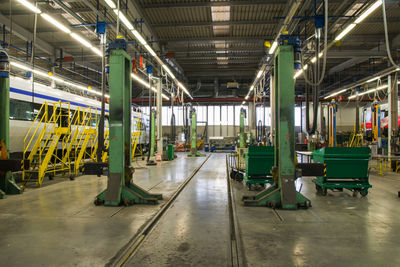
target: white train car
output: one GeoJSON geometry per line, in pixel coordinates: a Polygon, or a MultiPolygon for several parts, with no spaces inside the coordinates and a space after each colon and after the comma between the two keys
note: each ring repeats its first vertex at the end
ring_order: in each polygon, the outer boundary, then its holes
{"type": "MultiPolygon", "coordinates": [[[[95,114],[97,108],[97,115],[100,116],[101,106],[101,102],[87,97],[74,94],[47,86],[36,82],[32,93],[32,88],[31,81],[26,79],[10,76],[10,154],[18,157],[22,156],[24,139],[30,128],[41,106],[45,101],[54,102],[62,101],[63,102],[70,102],[70,110],[72,114],[78,107],[93,107],[95,114]]],[[[133,118],[142,118],[143,126],[144,131],[147,127],[148,117],[139,112],[134,111],[132,114],[133,118]]],[[[139,143],[145,145],[147,133],[143,131],[139,143]]],[[[108,104],[106,104],[105,111],[108,116],[108,104]]]]}

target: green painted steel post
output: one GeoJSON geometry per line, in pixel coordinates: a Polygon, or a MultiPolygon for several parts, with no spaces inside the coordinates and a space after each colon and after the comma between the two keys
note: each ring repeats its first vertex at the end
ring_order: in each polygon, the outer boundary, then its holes
{"type": "MultiPolygon", "coordinates": [[[[130,157],[130,126],[131,122],[130,109],[131,90],[130,73],[130,69],[126,67],[130,65],[130,57],[121,49],[110,50],[110,59],[109,63],[110,69],[109,78],[110,90],[109,113],[109,136],[110,140],[109,147],[109,174],[108,187],[113,189],[106,192],[105,205],[117,206],[121,203],[122,188],[125,183],[126,161],[125,157],[130,157]]],[[[128,162],[127,166],[131,165],[128,162]]]]}
{"type": "Polygon", "coordinates": [[[194,108],[191,113],[191,150],[192,154],[195,154],[197,151],[197,126],[196,111],[194,108]]]}
{"type": "Polygon", "coordinates": [[[241,109],[240,112],[240,126],[239,143],[239,147],[241,148],[245,148],[245,115],[245,111],[242,107],[241,109]]]}
{"type": "Polygon", "coordinates": [[[296,192],[294,181],[295,181],[295,146],[294,142],[295,138],[294,119],[294,98],[295,94],[294,89],[294,68],[294,55],[293,46],[289,45],[282,45],[277,49],[275,56],[274,72],[276,76],[275,79],[275,88],[279,88],[276,92],[276,109],[278,112],[276,115],[276,130],[277,134],[275,150],[275,155],[277,155],[276,162],[278,166],[279,183],[282,204],[282,208],[287,209],[297,209],[296,192]]]}
{"type": "MultiPolygon", "coordinates": [[[[138,204],[156,204],[163,196],[159,194],[151,194],[133,183],[132,180],[134,170],[131,166],[131,109],[132,93],[131,70],[131,62],[130,57],[123,48],[109,50],[110,57],[109,64],[110,68],[109,79],[110,96],[109,111],[109,169],[107,189],[98,195],[95,200],[96,205],[101,204],[112,206],[138,204]]],[[[116,43],[124,47],[127,43],[123,40],[117,40],[116,43]]]]}
{"type": "Polygon", "coordinates": [[[151,122],[152,126],[151,129],[150,146],[150,156],[154,156],[155,154],[155,147],[154,149],[155,137],[156,126],[155,123],[155,111],[153,110],[151,110],[151,122]]]}
{"type": "Polygon", "coordinates": [[[190,112],[191,124],[191,150],[188,155],[190,157],[198,157],[205,156],[205,155],[198,152],[197,149],[197,116],[196,111],[193,107],[190,112]]]}
{"type": "MultiPolygon", "coordinates": [[[[9,150],[9,123],[10,101],[10,91],[9,68],[8,53],[4,50],[0,50],[0,141],[3,140],[7,151],[9,150]]],[[[11,170],[0,175],[0,198],[4,198],[6,194],[17,194],[22,193],[22,189],[17,186],[12,176],[11,170]]]]}

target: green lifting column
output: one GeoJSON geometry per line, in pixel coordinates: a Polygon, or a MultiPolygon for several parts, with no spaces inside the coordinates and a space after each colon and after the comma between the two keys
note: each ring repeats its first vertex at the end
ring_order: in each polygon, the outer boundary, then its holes
{"type": "Polygon", "coordinates": [[[0,161],[0,199],[5,198],[6,194],[18,194],[22,193],[22,189],[16,184],[14,180],[11,172],[10,161],[8,158],[9,140],[9,122],[10,102],[9,93],[10,95],[9,78],[9,66],[8,55],[5,50],[0,50],[0,146],[1,152],[0,161]]]}
{"type": "Polygon", "coordinates": [[[110,96],[109,107],[109,112],[110,116],[109,121],[109,136],[110,140],[109,147],[109,169],[107,189],[98,195],[95,200],[95,205],[102,204],[108,206],[112,206],[138,204],[156,204],[158,200],[162,199],[162,195],[150,193],[131,182],[134,170],[131,166],[131,101],[132,97],[131,86],[131,63],[130,56],[121,48],[110,50],[109,69],[110,69],[109,78],[109,91],[110,96]]]}
{"type": "Polygon", "coordinates": [[[191,150],[188,154],[188,157],[201,157],[205,156],[205,155],[198,152],[197,149],[197,118],[196,111],[193,107],[190,112],[191,124],[191,150]]]}
{"type": "Polygon", "coordinates": [[[294,100],[295,96],[294,85],[294,51],[292,45],[280,45],[275,54],[274,72],[275,76],[275,84],[276,92],[274,101],[275,105],[275,125],[276,129],[275,148],[275,165],[273,173],[275,184],[254,196],[243,196],[244,205],[255,206],[267,206],[275,208],[290,209],[296,209],[299,207],[307,207],[311,206],[311,202],[300,193],[296,191],[295,184],[296,175],[295,164],[295,140],[294,117],[294,100]]]}
{"type": "Polygon", "coordinates": [[[153,110],[150,111],[151,115],[150,117],[152,126],[151,129],[151,134],[149,142],[150,142],[150,156],[155,156],[155,150],[154,146],[155,142],[155,132],[156,128],[155,121],[155,111],[153,110]]]}
{"type": "Polygon", "coordinates": [[[245,148],[246,139],[245,128],[245,119],[246,113],[244,108],[241,108],[240,113],[240,125],[239,142],[239,148],[245,148]]]}

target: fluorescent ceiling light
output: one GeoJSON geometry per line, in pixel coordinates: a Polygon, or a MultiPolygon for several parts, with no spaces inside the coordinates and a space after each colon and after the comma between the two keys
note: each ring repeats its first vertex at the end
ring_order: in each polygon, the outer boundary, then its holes
{"type": "Polygon", "coordinates": [[[303,69],[299,69],[301,70],[298,70],[295,74],[293,78],[296,79],[303,73],[303,69]]]}
{"type": "Polygon", "coordinates": [[[123,23],[129,30],[133,30],[134,28],[132,24],[130,22],[121,11],[118,11],[118,9],[114,9],[114,13],[118,16],[119,16],[120,19],[123,23]]]}
{"type": "Polygon", "coordinates": [[[250,94],[246,95],[245,99],[248,100],[249,96],[249,95],[250,94]]]}
{"type": "Polygon", "coordinates": [[[42,13],[41,16],[49,22],[64,32],[68,34],[72,33],[71,32],[71,30],[53,18],[47,14],[46,13],[42,13]]]}
{"type": "Polygon", "coordinates": [[[18,0],[18,2],[19,2],[32,11],[37,14],[40,14],[41,12],[41,10],[36,7],[36,6],[29,2],[25,0],[18,0]]]}
{"type": "Polygon", "coordinates": [[[271,47],[270,48],[268,53],[271,54],[273,54],[275,50],[276,49],[278,44],[277,41],[274,41],[271,47]]]}
{"type": "Polygon", "coordinates": [[[372,78],[366,81],[366,83],[372,82],[380,79],[380,77],[378,76],[373,78],[372,78]]]}
{"type": "Polygon", "coordinates": [[[91,48],[92,46],[91,44],[80,36],[75,33],[72,33],[69,35],[82,44],[86,47],[91,48]]]}
{"type": "Polygon", "coordinates": [[[112,0],[104,0],[108,6],[112,9],[113,9],[117,8],[115,4],[112,0]]]}
{"type": "MultiPolygon", "coordinates": [[[[33,73],[39,76],[41,76],[58,82],[71,87],[84,91],[87,91],[96,95],[101,95],[101,92],[100,92],[96,90],[88,90],[88,88],[82,85],[74,83],[67,81],[61,77],[58,77],[37,69],[33,69],[23,64],[17,63],[19,62],[10,61],[10,65],[23,70],[32,72],[33,73]]],[[[106,96],[109,98],[109,95],[106,96]]]]}
{"type": "Polygon", "coordinates": [[[243,101],[242,104],[243,106],[245,103],[245,101],[243,101]]]}
{"type": "Polygon", "coordinates": [[[371,6],[360,16],[355,20],[356,25],[357,24],[361,22],[373,12],[380,6],[382,5],[382,1],[380,0],[377,1],[371,6]]]}
{"type": "Polygon", "coordinates": [[[253,91],[254,87],[254,85],[252,85],[249,90],[252,91],[253,91]]]}
{"type": "Polygon", "coordinates": [[[101,57],[103,56],[102,52],[97,48],[95,47],[91,47],[91,50],[101,57]]]}
{"type": "Polygon", "coordinates": [[[335,41],[339,41],[340,40],[353,29],[356,25],[357,24],[353,23],[351,24],[342,31],[335,39],[335,41]]]}
{"type": "Polygon", "coordinates": [[[147,43],[140,33],[136,30],[135,29],[131,31],[132,33],[138,40],[142,45],[146,45],[147,43]]]}
{"type": "Polygon", "coordinates": [[[175,79],[175,76],[174,75],[168,67],[164,64],[163,63],[162,68],[164,68],[165,71],[170,75],[172,79],[175,79]]]}
{"type": "Polygon", "coordinates": [[[148,88],[150,88],[150,87],[149,83],[145,81],[137,75],[133,73],[131,73],[131,77],[135,79],[137,81],[143,85],[148,88]]]}
{"type": "Polygon", "coordinates": [[[346,92],[348,89],[344,89],[342,90],[341,90],[325,97],[324,99],[327,99],[335,96],[342,93],[346,92]]]}
{"type": "Polygon", "coordinates": [[[368,90],[361,93],[356,94],[349,97],[349,99],[356,98],[354,97],[361,96],[366,94],[370,94],[370,93],[384,89],[388,87],[388,85],[383,85],[378,87],[377,87],[373,89],[368,90]]]}
{"type": "Polygon", "coordinates": [[[263,73],[263,72],[264,71],[260,70],[257,75],[257,79],[260,78],[263,73]]]}
{"type": "MultiPolygon", "coordinates": [[[[152,90],[153,92],[158,93],[156,89],[153,87],[150,88],[150,84],[137,75],[138,74],[131,73],[131,77],[138,82],[147,88],[152,90]]],[[[169,100],[169,97],[162,93],[162,97],[167,100],[169,100]]]]}
{"type": "Polygon", "coordinates": [[[149,53],[154,57],[156,57],[157,56],[153,49],[147,44],[145,45],[144,46],[149,53]]]}
{"type": "Polygon", "coordinates": [[[311,60],[312,63],[315,63],[316,61],[316,57],[314,56],[311,60]]]}
{"type": "Polygon", "coordinates": [[[193,99],[193,98],[185,87],[182,83],[178,81],[177,83],[180,88],[192,99],[193,99]]]}

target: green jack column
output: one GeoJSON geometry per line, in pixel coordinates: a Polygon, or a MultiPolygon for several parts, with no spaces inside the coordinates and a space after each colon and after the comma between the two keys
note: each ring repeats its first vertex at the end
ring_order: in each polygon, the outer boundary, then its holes
{"type": "Polygon", "coordinates": [[[191,124],[191,150],[188,155],[188,157],[200,157],[205,156],[205,155],[198,152],[197,149],[197,118],[196,111],[193,107],[190,112],[191,124]]]}
{"type": "Polygon", "coordinates": [[[285,209],[296,209],[299,207],[309,207],[312,203],[300,193],[296,191],[295,184],[296,174],[295,167],[295,140],[294,117],[294,100],[295,96],[294,87],[294,50],[292,45],[280,45],[275,54],[274,72],[275,78],[275,95],[273,100],[275,105],[275,130],[276,134],[275,143],[275,165],[273,173],[275,184],[254,196],[243,196],[244,205],[257,206],[267,206],[285,209]]]}
{"type": "MultiPolygon", "coordinates": [[[[109,136],[110,140],[109,149],[109,172],[107,189],[97,196],[95,200],[95,204],[103,204],[108,206],[112,206],[138,204],[156,204],[158,200],[162,199],[162,195],[151,194],[145,190],[136,185],[131,182],[134,170],[130,163],[131,155],[131,94],[131,63],[130,56],[121,48],[111,49],[109,64],[110,68],[109,79],[109,89],[110,99],[109,108],[110,120],[109,124],[110,132],[109,136]]],[[[126,47],[125,40],[117,39],[117,45],[126,47]]]]}
{"type": "Polygon", "coordinates": [[[155,140],[155,132],[156,128],[155,121],[155,110],[152,109],[150,112],[151,114],[151,126],[152,124],[151,130],[151,134],[149,142],[150,142],[150,155],[151,157],[155,156],[155,146],[154,148],[155,140]]]}
{"type": "MultiPolygon", "coordinates": [[[[6,194],[18,194],[22,193],[22,189],[16,184],[12,176],[11,170],[15,170],[22,167],[18,166],[10,166],[15,164],[10,163],[13,161],[8,159],[9,141],[9,122],[10,100],[9,96],[10,92],[9,83],[9,66],[8,55],[5,50],[0,49],[0,150],[1,148],[0,157],[0,199],[5,197],[6,194]]],[[[20,165],[19,161],[15,162],[20,165]]]]}
{"type": "Polygon", "coordinates": [[[240,126],[239,143],[239,148],[245,148],[246,137],[245,136],[245,126],[244,124],[246,115],[245,110],[244,108],[241,108],[240,113],[240,126]]]}

